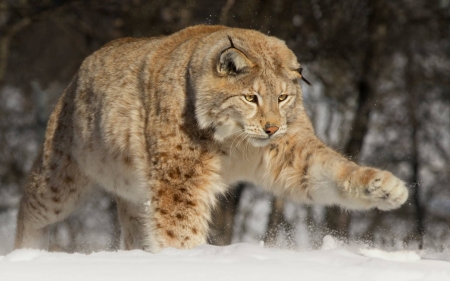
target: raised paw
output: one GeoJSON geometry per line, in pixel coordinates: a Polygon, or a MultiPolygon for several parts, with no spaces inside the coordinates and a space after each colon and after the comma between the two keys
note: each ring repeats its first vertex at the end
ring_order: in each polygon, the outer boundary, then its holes
{"type": "Polygon", "coordinates": [[[369,204],[374,206],[381,210],[391,210],[399,207],[408,199],[408,191],[403,181],[394,176],[389,172],[371,168],[364,168],[358,171],[359,174],[356,178],[356,182],[353,182],[360,188],[360,196],[364,199],[369,201],[369,204]]]}

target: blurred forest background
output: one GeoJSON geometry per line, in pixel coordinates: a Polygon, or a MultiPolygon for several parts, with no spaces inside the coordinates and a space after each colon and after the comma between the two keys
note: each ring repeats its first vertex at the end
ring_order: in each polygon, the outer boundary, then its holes
{"type": "MultiPolygon", "coordinates": [[[[145,37],[170,34],[190,25],[201,24],[217,24],[254,29],[283,39],[296,54],[313,86],[304,85],[304,100],[319,137],[335,149],[362,163],[390,170],[408,183],[411,198],[401,209],[390,212],[369,211],[365,212],[343,211],[338,208],[298,205],[272,196],[251,185],[241,184],[221,199],[221,205],[215,211],[210,238],[211,243],[221,245],[239,242],[259,243],[296,249],[320,248],[324,235],[331,234],[348,243],[363,243],[384,248],[430,249],[437,252],[450,250],[450,0],[199,0],[92,0],[82,1],[60,0],[0,0],[0,255],[12,250],[16,215],[22,187],[43,140],[47,119],[58,98],[84,58],[110,40],[124,36],[145,37]]],[[[116,216],[114,198],[100,191],[88,200],[86,205],[65,221],[52,228],[51,250],[88,252],[103,249],[115,250],[120,246],[120,233],[116,216]]]]}

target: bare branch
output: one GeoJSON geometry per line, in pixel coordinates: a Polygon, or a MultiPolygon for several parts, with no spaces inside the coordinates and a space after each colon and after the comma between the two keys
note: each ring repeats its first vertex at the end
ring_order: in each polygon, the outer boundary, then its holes
{"type": "Polygon", "coordinates": [[[31,23],[31,19],[29,18],[24,18],[12,25],[7,27],[4,31],[2,36],[0,38],[0,84],[3,80],[5,72],[6,74],[7,62],[9,53],[9,49],[11,38],[21,30],[27,26],[31,23]]]}

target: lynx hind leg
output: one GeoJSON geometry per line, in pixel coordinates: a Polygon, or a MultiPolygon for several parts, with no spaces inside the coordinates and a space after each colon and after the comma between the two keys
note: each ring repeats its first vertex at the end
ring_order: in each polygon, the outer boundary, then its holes
{"type": "Polygon", "coordinates": [[[78,204],[83,194],[87,191],[90,184],[89,180],[81,173],[77,165],[69,155],[63,155],[57,160],[52,160],[48,167],[43,167],[42,162],[34,167],[25,189],[25,192],[20,204],[16,232],[15,248],[25,248],[48,249],[48,226],[65,218],[73,211],[78,204]]]}
{"type": "Polygon", "coordinates": [[[29,221],[30,220],[26,206],[28,204],[22,200],[19,210],[17,221],[16,233],[15,240],[15,249],[25,248],[38,249],[49,249],[49,226],[41,227],[33,227],[29,221]]]}
{"type": "Polygon", "coordinates": [[[376,207],[381,210],[389,210],[398,208],[408,199],[408,191],[404,182],[396,177],[390,172],[368,167],[360,167],[351,174],[348,183],[346,184],[354,187],[350,189],[356,190],[356,196],[362,199],[367,203],[368,207],[376,207]]]}

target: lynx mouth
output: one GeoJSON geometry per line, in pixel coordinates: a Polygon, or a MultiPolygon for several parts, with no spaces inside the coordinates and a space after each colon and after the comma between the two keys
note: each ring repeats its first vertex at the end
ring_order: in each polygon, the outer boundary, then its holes
{"type": "Polygon", "coordinates": [[[260,136],[249,136],[249,141],[253,146],[258,147],[263,147],[269,144],[272,138],[268,137],[260,136]]]}

